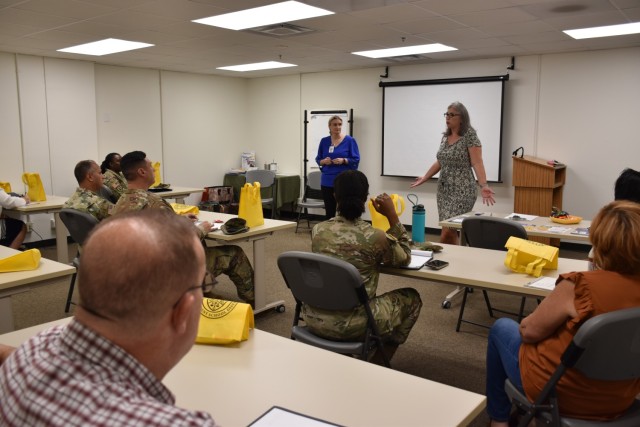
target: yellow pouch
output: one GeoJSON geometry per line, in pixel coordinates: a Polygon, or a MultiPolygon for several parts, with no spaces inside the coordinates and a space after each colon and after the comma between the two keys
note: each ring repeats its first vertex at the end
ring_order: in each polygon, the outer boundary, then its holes
{"type": "Polygon", "coordinates": [[[0,188],[4,190],[6,193],[10,193],[12,191],[11,186],[12,185],[8,182],[0,182],[0,188]]]}
{"type": "Polygon", "coordinates": [[[252,183],[254,184],[247,183],[242,187],[239,202],[239,210],[238,217],[246,220],[246,225],[250,228],[264,224],[264,220],[259,182],[252,183]]]}
{"type": "Polygon", "coordinates": [[[160,184],[162,183],[161,176],[160,166],[160,162],[155,162],[154,164],[153,162],[154,176],[154,182],[152,186],[150,187],[156,187],[160,184]]]}
{"type": "MultiPolygon", "coordinates": [[[[386,232],[390,229],[390,225],[387,218],[383,215],[376,211],[371,200],[368,201],[368,206],[370,213],[372,222],[372,226],[386,232]]],[[[390,196],[396,208],[396,212],[400,215],[404,212],[405,208],[405,204],[403,198],[397,194],[391,194],[390,196]]]]}
{"type": "Polygon", "coordinates": [[[38,249],[30,249],[2,259],[0,259],[0,272],[11,272],[31,270],[37,269],[42,255],[38,249]]]}
{"type": "Polygon", "coordinates": [[[523,239],[511,236],[505,245],[508,250],[504,263],[509,268],[513,271],[519,273],[525,273],[537,277],[541,276],[543,269],[553,270],[557,269],[559,249],[555,247],[536,242],[523,239]]]}
{"type": "Polygon", "coordinates": [[[28,192],[27,194],[31,202],[40,201],[46,201],[46,196],[42,182],[39,173],[24,173],[22,176],[22,180],[24,184],[28,186],[28,192]]]}
{"type": "Polygon", "coordinates": [[[175,212],[181,215],[188,214],[193,214],[197,215],[199,213],[199,209],[197,206],[181,204],[179,203],[170,203],[170,204],[174,211],[175,212]]]}
{"type": "Polygon", "coordinates": [[[196,339],[196,343],[207,344],[229,344],[247,340],[249,336],[249,330],[254,328],[254,318],[252,309],[249,304],[235,302],[209,298],[203,298],[200,320],[196,339]]]}

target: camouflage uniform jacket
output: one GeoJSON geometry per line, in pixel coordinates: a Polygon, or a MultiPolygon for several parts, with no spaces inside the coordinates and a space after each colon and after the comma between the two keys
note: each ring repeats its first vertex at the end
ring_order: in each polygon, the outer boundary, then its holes
{"type": "Polygon", "coordinates": [[[114,215],[120,213],[130,211],[136,211],[146,209],[161,209],[174,211],[170,204],[157,195],[142,189],[127,189],[120,198],[116,204],[113,213],[114,215]]]}
{"type": "Polygon", "coordinates": [[[114,205],[109,201],[103,198],[90,190],[78,187],[73,195],[64,203],[63,207],[74,209],[91,214],[93,216],[99,221],[103,220],[113,214],[114,205]]]}
{"type": "Polygon", "coordinates": [[[381,264],[397,267],[407,265],[411,259],[408,233],[400,222],[390,228],[387,233],[373,227],[367,222],[361,219],[350,221],[339,215],[331,219],[316,225],[313,230],[312,237],[312,251],[344,260],[355,266],[359,271],[363,279],[369,297],[373,298],[376,294],[381,264]]]}
{"type": "MultiPolygon", "coordinates": [[[[112,214],[115,214],[130,211],[136,211],[146,209],[161,209],[175,212],[171,205],[159,196],[146,190],[136,189],[127,189],[123,194],[116,204],[112,214]]],[[[207,234],[199,227],[196,227],[199,236],[202,240],[207,234]]]]}
{"type": "Polygon", "coordinates": [[[128,188],[126,179],[124,177],[121,173],[117,173],[107,168],[104,174],[104,185],[108,187],[113,193],[117,200],[120,198],[128,188]]]}

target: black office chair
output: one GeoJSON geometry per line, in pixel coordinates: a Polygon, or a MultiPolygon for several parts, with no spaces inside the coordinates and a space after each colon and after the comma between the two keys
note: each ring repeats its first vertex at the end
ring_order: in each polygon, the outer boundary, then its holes
{"type": "MultiPolygon", "coordinates": [[[[505,250],[506,241],[512,236],[527,239],[527,233],[523,226],[512,221],[500,218],[488,217],[468,217],[463,219],[462,224],[462,231],[464,238],[469,246],[487,249],[500,250],[505,250]]],[[[482,293],[490,316],[494,318],[494,311],[518,316],[518,322],[522,319],[526,298],[522,296],[519,313],[515,313],[495,308],[491,305],[487,291],[483,289],[482,293]]],[[[464,312],[468,295],[472,292],[472,288],[466,287],[464,291],[458,319],[455,332],[459,332],[461,323],[469,323],[474,325],[488,328],[490,326],[480,323],[463,319],[464,312]]]]}
{"type": "Polygon", "coordinates": [[[72,238],[79,246],[78,252],[72,263],[76,270],[72,276],[65,307],[65,313],[68,313],[72,303],[72,299],[77,273],[80,263],[80,247],[85,241],[91,230],[98,224],[98,220],[93,216],[91,214],[74,209],[64,208],[59,212],[60,218],[68,230],[72,238]]]}
{"type": "Polygon", "coordinates": [[[296,228],[295,232],[297,233],[301,219],[306,219],[307,223],[307,228],[311,229],[310,219],[308,209],[320,209],[325,210],[325,207],[322,195],[321,186],[321,171],[313,171],[308,174],[303,197],[298,201],[297,205],[298,215],[296,223],[296,228]]]}
{"type": "Polygon", "coordinates": [[[370,352],[374,347],[381,353],[385,366],[390,367],[390,362],[384,350],[382,341],[369,304],[369,300],[359,272],[353,265],[345,261],[320,254],[296,251],[282,253],[278,258],[277,263],[287,285],[295,298],[296,302],[291,338],[298,341],[341,354],[354,355],[363,360],[367,360],[370,352]],[[300,314],[303,303],[324,310],[349,311],[363,305],[368,318],[366,333],[362,341],[334,341],[320,337],[310,332],[308,328],[299,324],[302,319],[300,314]]]}
{"type": "Polygon", "coordinates": [[[600,421],[573,419],[559,415],[563,408],[559,407],[555,387],[568,369],[576,369],[588,378],[607,381],[620,381],[640,378],[640,306],[598,315],[586,321],[580,328],[562,355],[560,363],[534,402],[530,402],[527,397],[518,391],[507,378],[504,388],[512,401],[525,415],[519,422],[519,427],[526,427],[535,416],[536,421],[548,426],[577,427],[597,426],[616,427],[633,427],[640,426],[640,402],[636,399],[632,406],[619,418],[609,421],[600,421]]]}
{"type": "Polygon", "coordinates": [[[111,189],[104,185],[102,185],[99,191],[98,195],[114,204],[117,203],[117,198],[111,189]]]}
{"type": "Polygon", "coordinates": [[[261,199],[262,205],[271,205],[271,218],[275,218],[276,205],[275,201],[276,189],[276,172],[271,170],[250,170],[246,172],[246,182],[252,184],[255,182],[260,182],[261,194],[263,190],[268,189],[267,193],[271,196],[261,199]]]}

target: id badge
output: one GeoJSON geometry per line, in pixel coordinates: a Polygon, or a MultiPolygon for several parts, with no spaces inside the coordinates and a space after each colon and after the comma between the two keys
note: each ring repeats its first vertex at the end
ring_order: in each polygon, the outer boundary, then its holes
{"type": "Polygon", "coordinates": [[[334,146],[330,146],[328,151],[329,153],[333,153],[334,151],[335,146],[334,148],[334,146]]]}

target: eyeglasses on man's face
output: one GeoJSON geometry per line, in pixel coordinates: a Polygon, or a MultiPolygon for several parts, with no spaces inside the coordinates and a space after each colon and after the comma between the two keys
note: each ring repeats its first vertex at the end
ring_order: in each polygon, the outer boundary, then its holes
{"type": "Polygon", "coordinates": [[[446,118],[452,118],[456,116],[460,116],[460,114],[458,113],[450,113],[448,112],[444,113],[444,115],[446,118]]]}
{"type": "Polygon", "coordinates": [[[202,289],[203,294],[210,293],[213,288],[213,284],[211,283],[203,283],[203,284],[190,287],[185,290],[181,295],[174,305],[174,308],[179,303],[183,296],[189,292],[194,291],[192,290],[202,289]]]}

